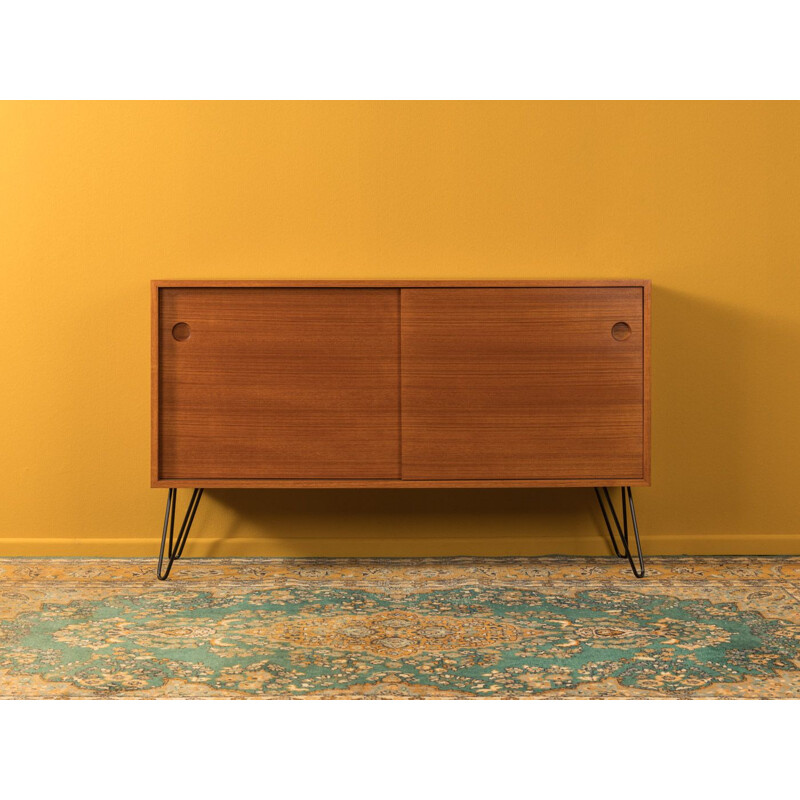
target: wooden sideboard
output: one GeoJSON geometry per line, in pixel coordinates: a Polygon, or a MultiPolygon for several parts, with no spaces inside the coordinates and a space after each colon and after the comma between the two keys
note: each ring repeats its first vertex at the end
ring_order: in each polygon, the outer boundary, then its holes
{"type": "Polygon", "coordinates": [[[152,281],[152,486],[169,488],[158,573],[163,579],[181,555],[203,488],[367,488],[594,487],[617,555],[628,559],[635,574],[644,573],[631,487],[650,484],[650,281],[152,281]],[[194,489],[181,530],[173,534],[178,487],[194,489]],[[628,513],[637,545],[639,571],[628,543],[628,513]],[[612,503],[607,487],[621,487],[621,514],[612,503]],[[162,573],[165,548],[169,563],[162,573]]]}

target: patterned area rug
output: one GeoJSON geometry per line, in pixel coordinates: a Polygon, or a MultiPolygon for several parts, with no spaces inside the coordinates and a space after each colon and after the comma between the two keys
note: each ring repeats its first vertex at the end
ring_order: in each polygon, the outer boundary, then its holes
{"type": "Polygon", "coordinates": [[[167,583],[156,581],[152,559],[0,559],[0,698],[438,698],[701,697],[800,698],[800,558],[649,558],[647,579],[635,580],[620,560],[569,558],[321,560],[283,559],[182,560],[167,583]]]}

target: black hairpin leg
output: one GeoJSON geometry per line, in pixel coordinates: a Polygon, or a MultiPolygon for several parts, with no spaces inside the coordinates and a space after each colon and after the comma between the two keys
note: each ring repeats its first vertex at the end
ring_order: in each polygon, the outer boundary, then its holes
{"type": "Polygon", "coordinates": [[[177,498],[177,489],[169,488],[157,571],[158,580],[166,580],[175,561],[181,557],[202,493],[204,489],[194,489],[177,538],[174,537],[175,517],[175,509],[177,498]],[[166,569],[162,572],[165,553],[166,548],[168,561],[166,569]]]}
{"type": "Polygon", "coordinates": [[[638,578],[644,578],[645,570],[643,555],[640,543],[638,528],[631,488],[629,487],[621,487],[622,513],[622,525],[620,525],[618,516],[606,487],[600,488],[595,487],[595,491],[615,553],[620,558],[627,558],[634,575],[638,578]],[[637,570],[629,545],[628,517],[627,512],[629,506],[630,514],[636,546],[639,569],[637,570]],[[623,547],[622,553],[618,545],[606,506],[606,503],[623,547]]]}

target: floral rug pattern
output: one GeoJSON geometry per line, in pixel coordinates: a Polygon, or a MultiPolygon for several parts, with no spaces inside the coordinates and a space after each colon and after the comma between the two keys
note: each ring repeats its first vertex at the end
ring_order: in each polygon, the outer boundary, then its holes
{"type": "Polygon", "coordinates": [[[156,698],[160,697],[251,698],[401,698],[722,697],[800,698],[800,558],[650,558],[647,579],[635,580],[617,560],[572,558],[346,559],[271,559],[181,560],[166,583],[155,580],[153,563],[142,559],[0,559],[0,698],[156,698]]]}

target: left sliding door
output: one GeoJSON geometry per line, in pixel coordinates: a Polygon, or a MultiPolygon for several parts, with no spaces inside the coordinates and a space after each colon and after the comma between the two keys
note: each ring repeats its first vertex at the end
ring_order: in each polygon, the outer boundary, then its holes
{"type": "Polygon", "coordinates": [[[399,289],[158,287],[157,443],[156,480],[191,480],[202,486],[203,479],[249,480],[273,478],[330,479],[399,478],[399,289]]]}

